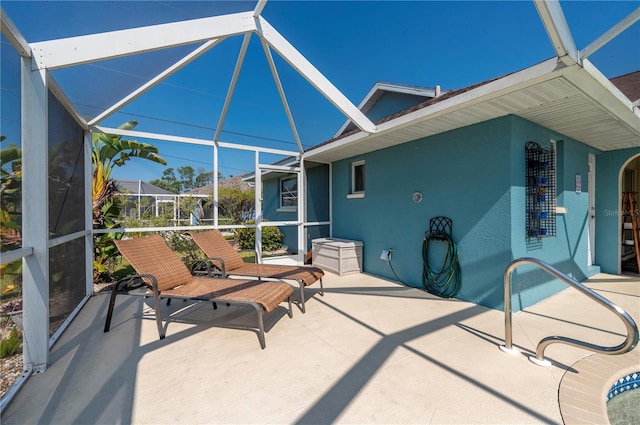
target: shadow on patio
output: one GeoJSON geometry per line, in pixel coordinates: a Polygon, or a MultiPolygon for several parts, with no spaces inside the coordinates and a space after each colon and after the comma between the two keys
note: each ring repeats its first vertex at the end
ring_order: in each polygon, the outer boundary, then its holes
{"type": "MultiPolygon", "coordinates": [[[[558,385],[566,369],[591,352],[556,344],[547,351],[553,365],[549,370],[535,366],[523,356],[510,356],[497,349],[504,337],[504,313],[465,302],[439,299],[423,292],[364,274],[339,277],[329,273],[325,278],[326,295],[310,298],[305,315],[294,309],[293,320],[279,310],[266,317],[267,349],[261,350],[254,332],[234,329],[253,320],[251,313],[238,308],[220,308],[214,312],[210,304],[171,303],[172,319],[167,328],[167,339],[159,341],[151,309],[138,297],[119,297],[110,333],[102,333],[109,296],[95,295],[52,349],[48,372],[31,377],[3,415],[3,423],[462,423],[562,423],[558,402],[558,385]]],[[[539,339],[552,334],[570,336],[601,344],[617,344],[623,337],[624,328],[618,319],[585,297],[567,290],[514,316],[514,343],[530,354],[539,339]]],[[[638,320],[639,280],[599,275],[591,287],[608,291],[606,295],[638,320]]]]}

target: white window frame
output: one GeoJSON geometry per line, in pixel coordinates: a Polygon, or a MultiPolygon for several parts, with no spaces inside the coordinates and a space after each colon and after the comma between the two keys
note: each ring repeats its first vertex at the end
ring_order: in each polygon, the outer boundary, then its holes
{"type": "Polygon", "coordinates": [[[299,199],[298,192],[297,176],[286,176],[288,177],[283,177],[279,179],[279,184],[278,188],[279,194],[279,208],[276,210],[279,212],[293,212],[297,211],[298,199],[299,199]],[[295,205],[283,205],[283,183],[288,180],[292,180],[296,181],[295,201],[295,205]]]}
{"type": "Polygon", "coordinates": [[[361,161],[356,161],[351,164],[351,183],[350,192],[347,196],[347,198],[364,198],[365,194],[366,187],[364,181],[366,174],[365,160],[359,160],[361,161]],[[357,190],[356,185],[356,168],[362,166],[363,172],[363,190],[357,190]]]}

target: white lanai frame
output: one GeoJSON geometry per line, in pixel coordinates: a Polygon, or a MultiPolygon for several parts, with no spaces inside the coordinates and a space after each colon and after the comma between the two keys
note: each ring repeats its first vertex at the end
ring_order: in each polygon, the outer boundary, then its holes
{"type": "MultiPolygon", "coordinates": [[[[2,256],[2,264],[22,257],[24,261],[23,278],[24,312],[24,365],[27,372],[42,372],[47,368],[49,347],[55,337],[48,339],[48,287],[49,247],[62,242],[48,239],[48,194],[41,188],[48,185],[47,150],[42,147],[47,145],[47,90],[51,89],[85,131],[85,176],[92,175],[88,153],[90,149],[89,128],[114,134],[214,146],[214,171],[217,175],[218,148],[249,150],[256,153],[255,170],[257,194],[261,185],[261,171],[274,169],[273,165],[260,165],[259,154],[263,152],[296,157],[299,161],[299,167],[290,167],[285,171],[298,173],[299,195],[298,221],[293,223],[274,223],[280,225],[298,225],[299,244],[304,240],[305,201],[304,153],[276,71],[270,56],[270,48],[275,51],[358,127],[368,133],[378,132],[376,126],[260,15],[267,0],[259,0],[253,11],[233,14],[35,43],[28,43],[0,8],[2,32],[21,57],[22,101],[23,201],[23,248],[2,256]],[[225,143],[218,140],[205,140],[100,127],[99,122],[167,78],[216,45],[226,37],[256,33],[260,38],[299,149],[295,152],[225,143]],[[191,53],[109,108],[88,124],[81,118],[50,75],[49,71],[62,68],[156,50],[196,43],[203,43],[191,53]]],[[[584,59],[640,19],[640,8],[582,50],[576,47],[558,1],[550,0],[533,0],[558,56],[565,64],[594,67],[584,59]]],[[[84,237],[87,242],[87,295],[91,290],[91,203],[89,195],[86,200],[85,231],[63,237],[84,237]]],[[[86,178],[85,187],[90,194],[90,181],[86,178]]],[[[225,122],[222,118],[219,123],[220,129],[225,122]]]]}
{"type": "MultiPolygon", "coordinates": [[[[304,151],[299,135],[271,54],[272,48],[314,87],[361,129],[367,132],[375,132],[376,128],[370,120],[353,104],[320,72],[263,18],[259,15],[266,4],[266,0],[260,0],[253,11],[151,26],[35,43],[31,47],[37,54],[34,61],[36,67],[50,70],[188,44],[204,42],[201,46],[107,109],[87,124],[96,130],[118,135],[143,137],[160,140],[171,140],[191,143],[208,144],[201,140],[195,141],[184,138],[124,131],[110,128],[103,128],[96,124],[137,98],[214,47],[226,37],[245,34],[213,140],[213,160],[214,174],[218,171],[219,148],[246,149],[237,145],[221,143],[219,139],[248,46],[251,34],[256,33],[260,37],[263,49],[298,148],[298,152],[278,151],[279,154],[299,158],[304,151]]],[[[216,183],[213,190],[214,206],[214,226],[218,226],[218,188],[216,183]]],[[[298,225],[302,230],[305,221],[304,206],[299,194],[298,225]]],[[[302,172],[298,169],[298,186],[304,190],[302,172]]],[[[306,248],[306,241],[299,237],[299,251],[306,248]]],[[[260,191],[256,190],[256,206],[260,205],[260,191]]],[[[258,213],[256,226],[260,233],[261,217],[258,213]]],[[[291,225],[287,223],[269,222],[269,225],[291,225]]],[[[260,167],[256,166],[255,175],[260,178],[260,167]]],[[[263,150],[250,149],[259,152],[263,150]]]]}

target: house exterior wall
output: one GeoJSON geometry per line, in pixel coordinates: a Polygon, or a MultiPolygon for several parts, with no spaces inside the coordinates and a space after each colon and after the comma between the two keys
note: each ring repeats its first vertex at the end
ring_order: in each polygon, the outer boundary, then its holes
{"type": "Polygon", "coordinates": [[[620,232],[619,226],[619,216],[621,209],[620,170],[630,160],[640,154],[640,147],[636,148],[604,152],[596,157],[596,238],[595,242],[596,256],[596,262],[600,265],[602,272],[617,274],[619,270],[620,261],[618,248],[620,232]]]}
{"type": "MultiPolygon", "coordinates": [[[[306,164],[307,186],[306,200],[307,208],[307,222],[314,222],[329,221],[329,166],[325,164],[312,164],[306,164]]],[[[294,175],[274,174],[263,180],[263,217],[270,221],[297,221],[297,210],[286,210],[280,209],[280,180],[284,177],[293,177],[294,175]]],[[[295,251],[298,245],[297,226],[284,226],[279,228],[283,234],[283,244],[289,247],[289,249],[295,251]]],[[[311,250],[311,239],[329,236],[329,225],[315,226],[306,228],[307,236],[307,251],[311,250]]]]}
{"type": "MultiPolygon", "coordinates": [[[[515,116],[508,116],[336,162],[333,166],[333,232],[336,237],[359,240],[364,243],[364,272],[395,279],[388,263],[378,259],[382,250],[392,248],[392,265],[400,280],[409,285],[420,287],[423,267],[422,244],[430,219],[435,216],[447,216],[453,220],[453,238],[458,245],[462,276],[462,288],[456,297],[493,308],[503,308],[503,272],[510,260],[523,256],[534,256],[552,264],[580,279],[587,276],[586,244],[588,197],[586,191],[588,147],[515,116]],[[558,205],[568,207],[568,214],[557,218],[557,236],[532,241],[525,238],[525,177],[524,144],[532,139],[547,148],[553,139],[560,142],[558,205]],[[350,188],[350,164],[364,159],[366,166],[365,198],[347,199],[350,188]],[[583,175],[583,194],[568,191],[577,171],[583,175]],[[416,205],[411,196],[414,191],[422,192],[424,200],[416,205]]],[[[524,267],[514,274],[513,307],[517,311],[567,287],[543,274],[524,267]]]]}

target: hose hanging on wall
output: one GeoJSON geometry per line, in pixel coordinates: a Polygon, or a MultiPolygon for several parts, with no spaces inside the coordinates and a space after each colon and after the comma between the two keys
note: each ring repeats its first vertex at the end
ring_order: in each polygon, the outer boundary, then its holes
{"type": "Polygon", "coordinates": [[[445,298],[450,298],[455,296],[459,291],[461,283],[460,269],[457,248],[451,236],[452,232],[452,220],[446,217],[435,217],[430,220],[430,229],[425,234],[422,251],[423,257],[423,270],[422,283],[425,290],[435,295],[445,298]],[[437,271],[429,264],[429,252],[430,246],[434,241],[447,243],[446,254],[440,267],[437,271]]]}

